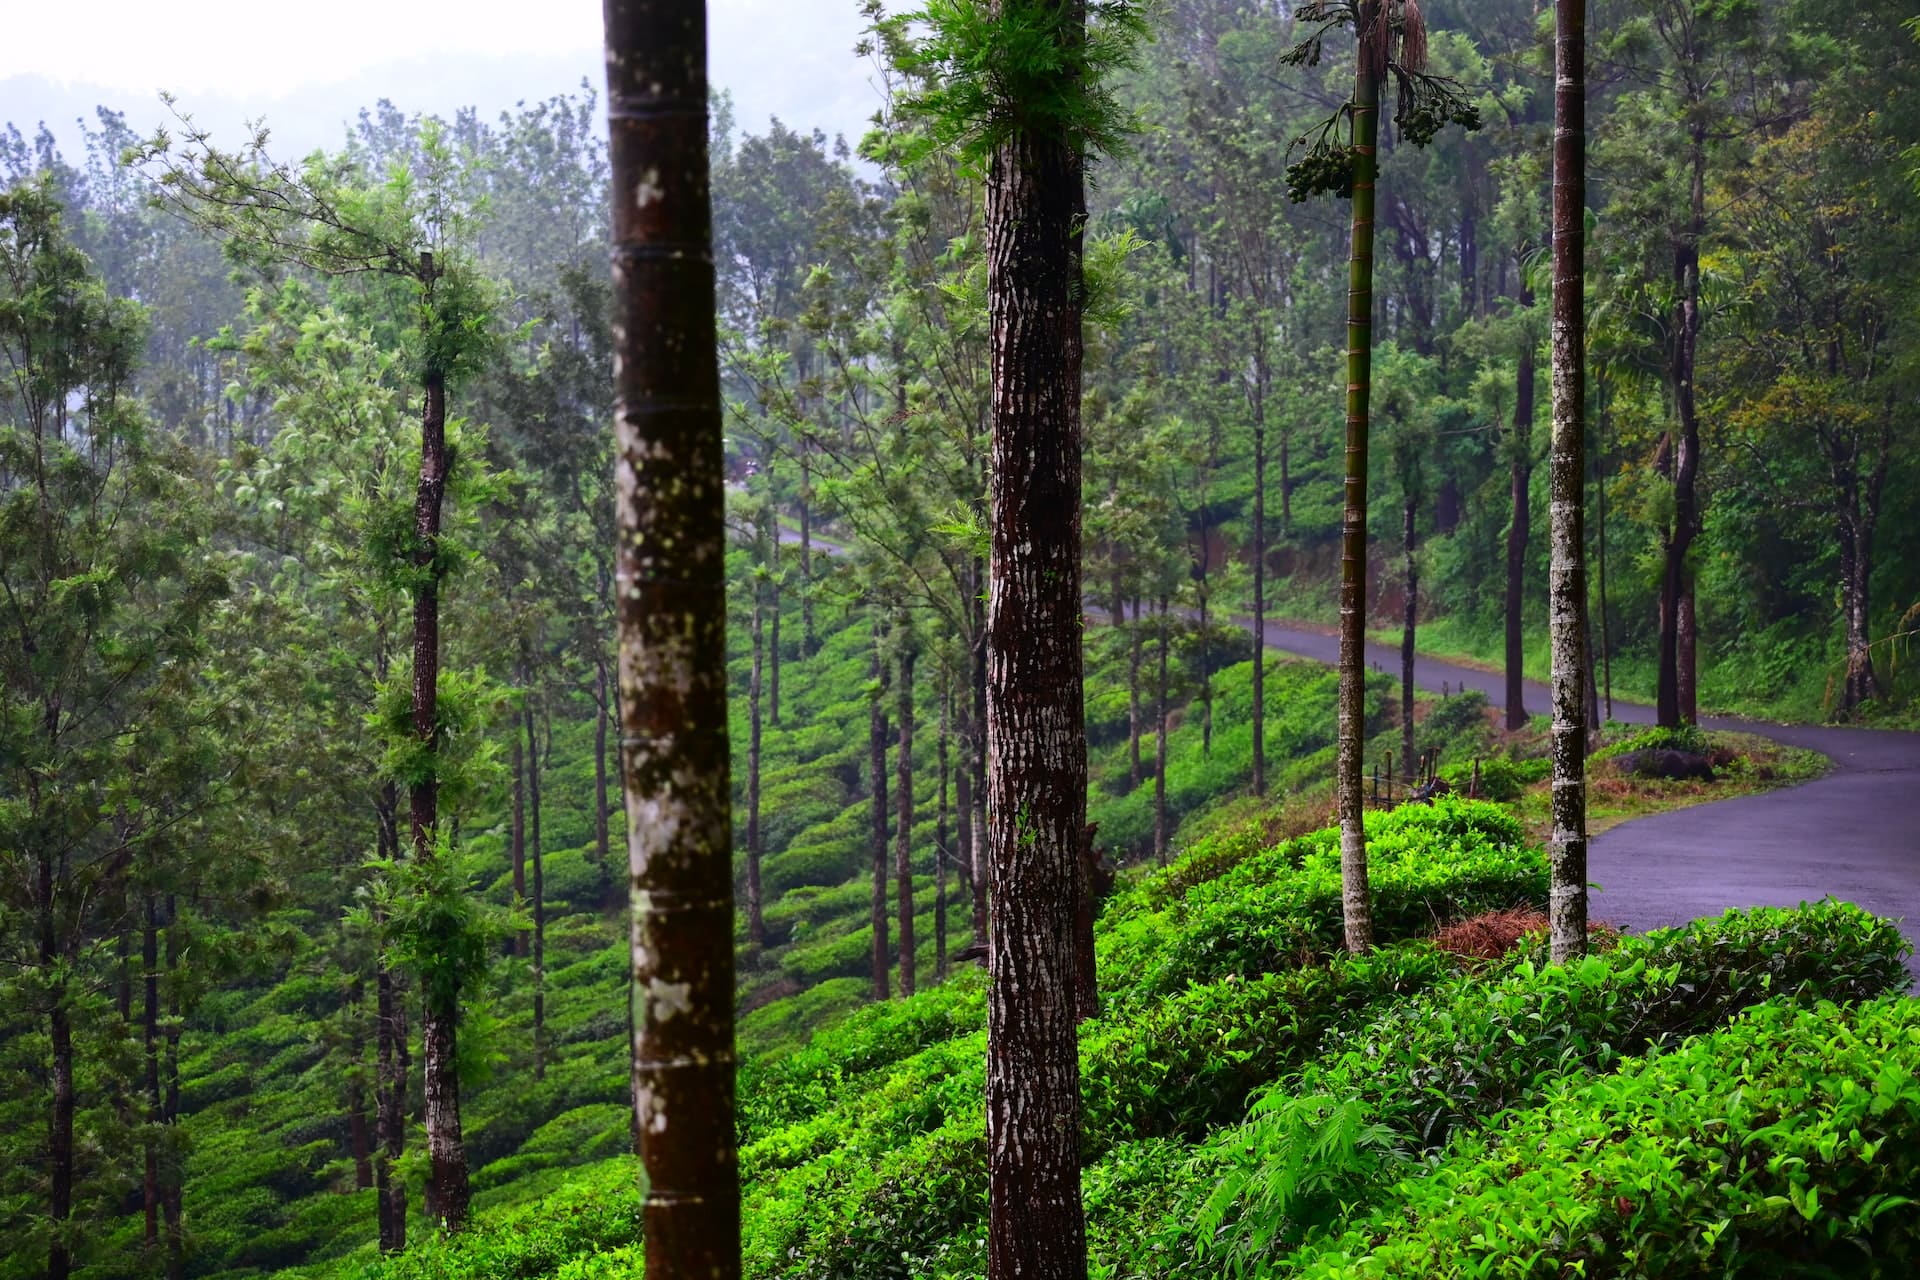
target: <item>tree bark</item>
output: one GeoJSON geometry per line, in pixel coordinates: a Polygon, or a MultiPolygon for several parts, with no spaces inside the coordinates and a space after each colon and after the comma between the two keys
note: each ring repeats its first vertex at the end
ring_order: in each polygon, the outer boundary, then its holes
{"type": "Polygon", "coordinates": [[[748,921],[748,945],[755,954],[764,950],[766,943],[762,888],[761,765],[763,730],[762,717],[762,678],[764,639],[763,607],[760,590],[756,582],[752,609],[751,658],[748,697],[749,721],[749,743],[747,766],[746,901],[748,921]]]}
{"type": "Polygon", "coordinates": [[[987,642],[987,607],[983,596],[987,581],[986,565],[976,558],[973,579],[972,605],[976,642],[972,650],[973,740],[973,879],[974,943],[987,946],[991,927],[990,908],[994,870],[990,849],[988,821],[989,793],[989,721],[987,707],[988,653],[987,642]]]}
{"type": "Polygon", "coordinates": [[[1693,575],[1690,568],[1684,572],[1678,609],[1676,674],[1680,715],[1683,722],[1690,725],[1697,723],[1698,643],[1697,603],[1693,575]]]}
{"type": "Polygon", "coordinates": [[[902,647],[899,660],[898,721],[895,876],[897,892],[899,967],[899,989],[902,997],[912,996],[917,989],[914,887],[911,862],[914,815],[913,774],[915,655],[912,637],[902,623],[902,647]]]}
{"type": "Polygon", "coordinates": [[[877,614],[874,625],[872,669],[876,684],[870,705],[869,772],[870,804],[870,856],[872,875],[870,914],[872,999],[882,1002],[890,998],[889,981],[890,956],[887,881],[890,850],[888,806],[890,801],[887,765],[888,725],[885,699],[890,687],[888,667],[882,652],[882,633],[877,614]]]}
{"type": "Polygon", "coordinates": [[[157,1146],[162,1107],[160,1075],[159,1004],[158,902],[152,891],[148,891],[145,898],[142,944],[143,996],[143,1043],[148,1103],[148,1122],[152,1129],[145,1144],[144,1179],[143,1187],[145,1244],[150,1251],[159,1245],[160,1208],[159,1153],[157,1146]]]}
{"type": "MultiPolygon", "coordinates": [[[[1143,714],[1140,684],[1142,660],[1142,640],[1140,628],[1140,600],[1137,594],[1133,601],[1132,624],[1127,638],[1129,649],[1128,666],[1129,792],[1137,790],[1142,778],[1141,755],[1141,741],[1143,734],[1143,714]]],[[[1116,594],[1116,622],[1120,622],[1124,601],[1116,594]]]]}
{"type": "MultiPolygon", "coordinates": [[[[1084,1280],[1087,1270],[1079,1165],[1079,1080],[1076,1026],[1074,910],[1087,787],[1082,671],[1080,210],[1084,208],[1083,161],[1063,133],[1028,127],[996,145],[987,168],[986,227],[992,408],[991,583],[988,623],[987,721],[992,763],[988,819],[992,866],[987,1114],[989,1183],[988,1280],[1084,1280]]],[[[1065,43],[1085,39],[1082,0],[1056,0],[1065,43]]]]}
{"type": "MultiPolygon", "coordinates": [[[[780,698],[781,642],[780,638],[781,610],[779,586],[777,580],[769,586],[768,617],[767,626],[768,667],[767,710],[768,722],[776,728],[780,723],[780,698]]],[[[777,549],[777,528],[774,543],[777,549]]]]}
{"type": "MultiPolygon", "coordinates": [[[[971,910],[976,904],[974,889],[977,870],[973,857],[975,837],[974,816],[972,736],[979,731],[972,722],[968,712],[970,700],[969,691],[963,686],[955,695],[955,715],[959,738],[959,758],[954,777],[956,842],[954,861],[963,872],[967,897],[963,909],[971,910]]],[[[976,944],[985,945],[985,922],[983,916],[970,916],[976,944]]]]}
{"type": "Polygon", "coordinates": [[[1674,520],[1665,541],[1656,715],[1661,727],[1675,728],[1688,719],[1688,702],[1691,686],[1690,636],[1683,640],[1683,615],[1690,612],[1685,598],[1690,592],[1689,553],[1700,523],[1697,489],[1700,441],[1695,385],[1698,340],[1702,321],[1700,306],[1700,244],[1705,228],[1705,123],[1697,120],[1690,127],[1691,192],[1689,225],[1676,244],[1674,271],[1678,312],[1673,351],[1672,381],[1679,426],[1674,455],[1674,520]]]}
{"type": "Polygon", "coordinates": [[[708,143],[705,5],[701,0],[611,0],[605,5],[613,242],[621,727],[633,912],[634,1095],[646,1188],[643,1250],[647,1280],[736,1280],[740,1273],[740,1199],[736,1156],[731,791],[729,773],[723,434],[717,362],[708,143]]]}
{"type": "Polygon", "coordinates": [[[598,871],[603,899],[610,896],[611,885],[608,768],[608,724],[610,712],[607,664],[603,654],[596,652],[595,757],[595,834],[598,871]]]}
{"type": "MultiPolygon", "coordinates": [[[[1347,365],[1347,399],[1340,619],[1337,772],[1336,784],[1341,834],[1342,900],[1345,941],[1350,952],[1371,950],[1373,937],[1364,824],[1363,765],[1365,726],[1365,626],[1367,607],[1367,483],[1373,293],[1374,229],[1379,77],[1369,66],[1368,36],[1363,35],[1353,103],[1353,178],[1347,365]]],[[[1362,0],[1358,26],[1363,34],[1375,27],[1380,0],[1362,0]]]]}
{"type": "MultiPolygon", "coordinates": [[[[442,514],[451,458],[446,441],[445,375],[432,367],[425,375],[422,421],[422,459],[415,504],[415,565],[418,572],[413,605],[413,730],[436,767],[440,741],[437,700],[440,637],[439,592],[443,571],[438,562],[442,514]]],[[[461,1126],[457,1052],[458,994],[424,992],[422,1040],[425,1125],[428,1143],[430,1212],[444,1230],[458,1233],[467,1223],[469,1197],[468,1174],[461,1126]]],[[[416,858],[427,863],[437,856],[438,780],[432,767],[409,785],[410,817],[416,858]]],[[[430,295],[434,277],[431,254],[423,255],[423,272],[430,295]]]]}
{"type": "MultiPolygon", "coordinates": [[[[408,1091],[407,1045],[408,1037],[404,1002],[396,977],[382,952],[375,960],[376,1002],[376,1054],[375,1115],[377,1148],[374,1167],[380,1251],[389,1255],[401,1252],[406,1248],[407,1194],[405,1180],[398,1175],[398,1165],[404,1155],[406,1132],[405,1108],[408,1091]]],[[[377,848],[384,859],[397,860],[401,852],[397,787],[389,781],[380,788],[375,800],[377,848]]]]}
{"type": "MultiPolygon", "coordinates": [[[[1532,455],[1532,435],[1536,388],[1534,345],[1527,339],[1519,351],[1509,464],[1511,515],[1506,542],[1505,679],[1506,724],[1509,730],[1525,729],[1529,717],[1524,706],[1524,618],[1526,557],[1530,538],[1532,455]]],[[[1531,287],[1523,287],[1518,298],[1522,307],[1530,308],[1535,300],[1531,287]]]]}
{"type": "Polygon", "coordinates": [[[1588,663],[1584,507],[1586,472],[1586,330],[1584,300],[1585,207],[1585,0],[1555,0],[1557,31],[1552,224],[1552,397],[1550,625],[1553,709],[1550,862],[1550,960],[1563,964],[1586,955],[1588,926],[1586,799],[1587,692],[1592,671],[1588,663]]]}

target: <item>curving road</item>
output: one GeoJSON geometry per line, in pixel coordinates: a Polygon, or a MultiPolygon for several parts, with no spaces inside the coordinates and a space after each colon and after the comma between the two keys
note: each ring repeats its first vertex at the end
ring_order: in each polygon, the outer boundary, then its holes
{"type": "MultiPolygon", "coordinates": [[[[1789,906],[1830,895],[1902,921],[1909,939],[1920,943],[1920,733],[1763,723],[1723,717],[1703,717],[1704,727],[1755,733],[1788,745],[1818,750],[1834,762],[1827,776],[1799,786],[1655,815],[1618,826],[1593,840],[1589,863],[1593,916],[1637,932],[1746,906],[1789,906]]],[[[1421,656],[1416,659],[1415,684],[1429,690],[1481,690],[1497,708],[1505,706],[1505,676],[1421,656]]],[[[1330,664],[1337,660],[1336,635],[1268,623],[1267,647],[1330,664]]],[[[1398,645],[1368,644],[1368,662],[1397,675],[1400,661],[1398,645]]],[[[1653,708],[1614,700],[1614,717],[1625,723],[1653,723],[1653,708]]],[[[1524,694],[1527,708],[1541,713],[1551,706],[1548,688],[1528,681],[1524,694]]],[[[1920,976],[1920,956],[1908,966],[1920,976]]]]}

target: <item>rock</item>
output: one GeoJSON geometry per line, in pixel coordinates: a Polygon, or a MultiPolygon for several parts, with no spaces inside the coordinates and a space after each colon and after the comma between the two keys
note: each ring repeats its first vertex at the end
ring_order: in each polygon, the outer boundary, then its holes
{"type": "Polygon", "coordinates": [[[1710,760],[1703,754],[1668,749],[1647,749],[1623,754],[1614,760],[1619,773],[1645,779],[1716,781],[1710,760]]]}

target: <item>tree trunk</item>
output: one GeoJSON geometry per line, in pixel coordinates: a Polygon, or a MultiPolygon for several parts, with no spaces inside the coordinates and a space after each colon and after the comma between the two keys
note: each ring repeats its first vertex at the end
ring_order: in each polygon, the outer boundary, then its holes
{"type": "Polygon", "coordinates": [[[145,897],[142,942],[143,1008],[142,1024],[149,1123],[151,1130],[145,1142],[143,1191],[145,1244],[150,1251],[159,1245],[160,1201],[158,1134],[162,1104],[160,1076],[159,1005],[158,903],[150,889],[145,897]]]}
{"type": "Polygon", "coordinates": [[[1550,861],[1550,959],[1563,964],[1586,955],[1588,926],[1586,799],[1587,691],[1591,670],[1587,660],[1587,589],[1585,563],[1586,393],[1584,282],[1585,224],[1585,0],[1556,0],[1557,36],[1553,183],[1552,396],[1550,627],[1553,707],[1550,861]]]}
{"type": "MultiPolygon", "coordinates": [[[[992,399],[991,570],[988,628],[987,721],[994,766],[988,776],[992,867],[987,1115],[989,1182],[988,1280],[1086,1280],[1087,1266],[1080,1189],[1074,914],[1087,785],[1082,673],[1080,215],[1085,203],[1083,163],[1062,130],[1017,130],[994,148],[988,171],[985,217],[992,399]]],[[[1084,39],[1083,0],[1057,0],[1069,44],[1084,39]]]]}
{"type": "MultiPolygon", "coordinates": [[[[525,848],[526,825],[525,816],[525,750],[517,726],[511,735],[510,765],[513,779],[509,842],[512,893],[516,911],[526,901],[525,848]]],[[[515,929],[511,945],[515,956],[525,958],[529,952],[529,941],[524,931],[515,929]]]]}
{"type": "MultiPolygon", "coordinates": [[[[974,897],[977,869],[973,856],[975,839],[974,816],[972,736],[979,731],[969,716],[970,691],[963,686],[957,693],[955,709],[959,738],[960,758],[955,772],[956,836],[955,862],[963,871],[967,896],[967,908],[972,909],[984,904],[984,896],[974,897]]],[[[984,912],[970,916],[975,943],[983,946],[985,942],[984,912]]]]}
{"type": "Polygon", "coordinates": [[[897,891],[899,966],[899,989],[902,997],[913,996],[917,987],[914,917],[914,892],[911,862],[914,815],[913,770],[915,659],[912,636],[902,624],[903,645],[899,660],[898,727],[895,876],[897,891]]]}
{"type": "Polygon", "coordinates": [[[610,862],[609,798],[607,761],[608,756],[609,685],[606,660],[603,655],[596,651],[595,764],[595,834],[598,870],[602,901],[611,895],[612,881],[610,862]]]}
{"type": "MultiPolygon", "coordinates": [[[[1129,647],[1128,667],[1129,793],[1139,788],[1142,775],[1140,748],[1143,734],[1143,713],[1140,684],[1142,661],[1142,639],[1140,629],[1140,598],[1136,595],[1133,602],[1132,625],[1127,638],[1129,647]]],[[[1116,600],[1116,622],[1124,605],[1117,595],[1116,600]]]]}
{"type": "Polygon", "coordinates": [[[355,1186],[358,1191],[374,1187],[371,1136],[366,1114],[365,1085],[357,1072],[364,1069],[364,1056],[356,1056],[356,1073],[350,1083],[347,1103],[348,1113],[350,1154],[355,1168],[355,1186]]]}
{"type": "Polygon", "coordinates": [[[768,722],[776,728],[780,723],[780,698],[781,642],[780,638],[781,608],[779,587],[776,581],[769,586],[769,593],[767,630],[768,667],[767,710],[768,722]]]}
{"type": "Polygon", "coordinates": [[[545,915],[543,863],[541,783],[542,752],[536,733],[536,716],[530,701],[524,710],[524,716],[528,762],[528,796],[530,808],[530,860],[532,871],[532,898],[533,928],[532,951],[533,986],[533,1042],[535,1080],[543,1079],[546,1059],[545,1046],[544,937],[545,915]]]}
{"type": "Polygon", "coordinates": [[[1253,574],[1253,657],[1251,691],[1251,734],[1252,738],[1251,781],[1253,796],[1264,797],[1266,793],[1266,771],[1264,729],[1264,671],[1266,660],[1265,629],[1265,581],[1266,559],[1265,498],[1266,472],[1265,441],[1265,415],[1266,385],[1268,374],[1264,328],[1255,341],[1255,362],[1252,404],[1254,469],[1253,518],[1251,557],[1253,574]]]}
{"type": "MultiPolygon", "coordinates": [[[[437,565],[443,506],[451,459],[445,437],[445,380],[443,372],[430,368],[426,375],[422,423],[422,460],[415,505],[416,570],[413,616],[413,733],[427,747],[430,769],[409,785],[410,817],[416,858],[425,863],[436,857],[438,782],[435,772],[440,742],[437,714],[437,686],[439,666],[439,589],[443,572],[437,565]]],[[[446,1232],[462,1231],[468,1218],[469,1186],[461,1126],[457,1052],[458,993],[423,992],[423,1074],[431,1214],[446,1232]]],[[[430,292],[433,278],[431,255],[422,255],[430,292]]]]}
{"type": "Polygon", "coordinates": [[[1599,420],[1595,467],[1596,477],[1595,495],[1597,520],[1596,545],[1598,576],[1600,694],[1603,700],[1603,717],[1606,722],[1613,719],[1611,672],[1611,654],[1612,650],[1607,563],[1607,499],[1606,432],[1608,415],[1609,393],[1603,370],[1599,395],[1599,420]]]}
{"type": "Polygon", "coordinates": [[[878,1002],[890,999],[889,978],[890,957],[887,882],[890,851],[888,806],[889,783],[886,758],[889,733],[885,698],[891,685],[886,661],[882,655],[882,632],[877,615],[874,624],[872,669],[876,683],[870,706],[869,775],[870,799],[870,854],[872,874],[870,914],[872,998],[878,1002]]]}
{"type": "Polygon", "coordinates": [[[763,603],[756,583],[752,611],[751,654],[748,697],[749,721],[749,744],[747,762],[746,902],[748,921],[748,946],[756,954],[764,950],[766,944],[762,885],[761,766],[763,731],[762,716],[762,675],[764,642],[763,603]]]}
{"type": "MultiPolygon", "coordinates": [[[[376,1056],[375,1111],[377,1148],[374,1167],[380,1251],[387,1254],[401,1253],[406,1248],[407,1212],[406,1183],[397,1171],[405,1149],[408,1084],[406,1005],[383,951],[375,959],[376,1003],[376,1056]]],[[[376,795],[377,846],[383,859],[398,860],[400,853],[397,787],[388,781],[376,795]]]]}
{"type": "Polygon", "coordinates": [[[1683,722],[1690,725],[1697,723],[1698,637],[1696,594],[1692,571],[1688,568],[1685,572],[1679,599],[1677,634],[1676,674],[1680,715],[1683,722]]]}
{"type": "MultiPolygon", "coordinates": [[[[1528,339],[1520,349],[1516,379],[1516,397],[1509,457],[1511,514],[1506,543],[1505,659],[1506,723],[1509,730],[1524,729],[1529,719],[1524,702],[1524,617],[1526,556],[1530,537],[1530,492],[1532,469],[1532,433],[1535,403],[1535,360],[1533,343],[1528,339]]],[[[1523,286],[1519,298],[1520,306],[1530,308],[1535,300],[1531,288],[1523,286]]]]}
{"type": "MultiPolygon", "coordinates": [[[[1348,377],[1340,611],[1337,785],[1341,838],[1342,900],[1345,941],[1350,952],[1371,950],[1373,935],[1364,826],[1363,766],[1365,727],[1365,629],[1367,606],[1367,485],[1379,79],[1370,69],[1364,36],[1353,102],[1353,179],[1347,366],[1348,377]]],[[[1380,0],[1362,0],[1358,28],[1365,33],[1374,26],[1380,0]]]]}
{"type": "Polygon", "coordinates": [[[717,361],[708,142],[705,7],[701,0],[605,5],[612,208],[621,659],[622,755],[633,904],[634,1094],[646,1189],[643,1252],[647,1280],[736,1280],[740,1273],[740,1205],[736,1145],[731,791],[729,773],[723,434],[717,361]]]}
{"type": "Polygon", "coordinates": [[[1415,741],[1415,697],[1416,633],[1418,612],[1417,517],[1419,490],[1416,484],[1408,484],[1403,511],[1403,536],[1405,589],[1406,593],[1401,651],[1401,702],[1402,772],[1411,787],[1417,768],[1417,757],[1415,741]]]}
{"type": "Polygon", "coordinates": [[[976,558],[973,582],[977,585],[972,598],[976,643],[972,651],[973,741],[973,846],[974,942],[987,946],[991,929],[990,908],[994,870],[990,849],[988,820],[989,794],[988,754],[990,733],[987,706],[988,659],[986,602],[983,597],[986,586],[986,565],[976,558]]]}
{"type": "Polygon", "coordinates": [[[947,923],[947,883],[949,812],[949,740],[951,713],[951,689],[943,676],[941,708],[937,741],[938,794],[935,841],[935,981],[944,981],[948,972],[946,943],[947,923]]]}
{"type": "Polygon", "coordinates": [[[811,515],[811,482],[808,438],[802,433],[798,449],[800,469],[799,510],[799,543],[801,578],[801,606],[803,631],[801,653],[803,658],[812,656],[815,650],[813,595],[811,515]]]}
{"type": "Polygon", "coordinates": [[[1674,270],[1678,313],[1673,350],[1672,381],[1680,430],[1674,452],[1674,521],[1665,541],[1656,715],[1661,727],[1675,728],[1687,720],[1692,681],[1690,671],[1691,628],[1686,621],[1691,582],[1687,559],[1700,522],[1697,493],[1700,441],[1695,385],[1698,340],[1701,326],[1699,250],[1705,224],[1705,125],[1697,122],[1691,126],[1691,215],[1688,229],[1676,245],[1674,270]]]}
{"type": "MultiPolygon", "coordinates": [[[[183,1221],[184,1171],[177,1147],[170,1136],[165,1147],[160,1189],[166,1239],[165,1280],[184,1280],[185,1266],[183,1221]]],[[[180,1105],[179,1046],[182,1011],[176,983],[170,982],[167,1004],[169,1024],[166,1034],[164,1074],[165,1088],[161,1117],[164,1133],[171,1135],[179,1121],[180,1105]]],[[[176,974],[184,950],[179,934],[177,898],[170,892],[166,900],[166,931],[165,968],[170,978],[176,974]]]]}
{"type": "Polygon", "coordinates": [[[51,1280],[69,1280],[72,1262],[67,1237],[71,1211],[74,1170],[73,1126],[76,1106],[74,1083],[74,1052],[65,985],[57,982],[53,989],[49,1018],[51,1061],[51,1109],[49,1123],[49,1214],[51,1230],[48,1273],[51,1280]]]}
{"type": "Polygon", "coordinates": [[[1168,758],[1170,603],[1168,595],[1163,592],[1158,601],[1158,672],[1156,688],[1156,748],[1154,802],[1154,854],[1158,866],[1168,865],[1170,837],[1166,797],[1166,777],[1168,758]]]}

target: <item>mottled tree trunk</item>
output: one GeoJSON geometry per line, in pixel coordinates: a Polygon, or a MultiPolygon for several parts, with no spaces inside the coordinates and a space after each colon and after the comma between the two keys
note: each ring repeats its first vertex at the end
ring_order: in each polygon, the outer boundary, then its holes
{"type": "Polygon", "coordinates": [[[702,0],[606,0],[611,172],[616,402],[621,727],[633,912],[634,1096],[646,1189],[643,1250],[647,1280],[734,1280],[740,1275],[740,1201],[736,1153],[732,853],[727,700],[723,428],[717,364],[708,143],[705,7],[702,0]]]}
{"type": "Polygon", "coordinates": [[[1586,397],[1584,282],[1585,220],[1585,0],[1555,0],[1557,22],[1552,231],[1552,396],[1550,620],[1553,712],[1550,859],[1550,958],[1563,964],[1586,954],[1588,913],[1585,777],[1588,719],[1586,696],[1591,674],[1587,658],[1587,614],[1584,525],[1586,397]]]}
{"type": "MultiPolygon", "coordinates": [[[[1510,444],[1509,470],[1511,515],[1506,542],[1505,660],[1506,722],[1509,731],[1525,728],[1529,718],[1524,705],[1524,636],[1525,570],[1530,531],[1530,493],[1532,470],[1532,436],[1535,402],[1535,360],[1533,343],[1528,339],[1520,349],[1516,379],[1516,397],[1510,444]]],[[[1522,307],[1531,308],[1534,298],[1530,287],[1522,287],[1519,300],[1522,307]]]]}
{"type": "Polygon", "coordinates": [[[748,695],[749,739],[747,762],[746,899],[749,947],[758,954],[766,945],[762,889],[761,764],[763,731],[762,714],[762,685],[764,638],[763,606],[759,586],[755,584],[752,611],[751,658],[748,695]]]}
{"type": "Polygon", "coordinates": [[[889,781],[887,767],[888,726],[886,697],[890,687],[889,668],[881,652],[882,634],[877,615],[874,625],[874,651],[871,664],[875,685],[870,705],[869,752],[871,898],[870,907],[872,998],[881,1002],[890,998],[889,981],[890,963],[888,881],[890,849],[889,808],[889,781]]]}
{"type": "Polygon", "coordinates": [[[1692,570],[1685,571],[1679,598],[1678,620],[1676,629],[1677,645],[1676,668],[1677,692],[1681,720],[1688,725],[1697,723],[1698,649],[1698,627],[1697,600],[1692,570]]]}
{"type": "MultiPolygon", "coordinates": [[[[1367,485],[1373,293],[1375,187],[1377,155],[1379,81],[1363,36],[1353,104],[1353,179],[1347,365],[1347,398],[1340,618],[1337,771],[1336,786],[1341,834],[1342,900],[1345,941],[1349,951],[1362,952],[1373,948],[1373,932],[1364,826],[1363,759],[1365,744],[1365,629],[1367,606],[1367,485]]],[[[1375,28],[1380,0],[1362,0],[1358,25],[1363,34],[1375,28]]]]}
{"type": "MultiPolygon", "coordinates": [[[[989,1193],[988,1280],[1084,1280],[1087,1270],[1079,1168],[1079,1089],[1075,983],[1075,903],[1087,784],[1082,667],[1079,212],[1084,206],[1083,163],[1066,136],[1027,128],[997,144],[989,161],[985,216],[992,398],[991,581],[988,627],[989,840],[993,865],[987,1089],[989,1193]]],[[[1084,8],[1079,0],[1058,0],[1067,42],[1083,39],[1084,8]]]]}
{"type": "Polygon", "coordinates": [[[899,965],[899,992],[904,997],[912,996],[917,989],[914,887],[911,862],[914,814],[913,773],[915,654],[912,637],[902,624],[902,650],[899,658],[898,725],[895,873],[897,892],[899,965]]]}

